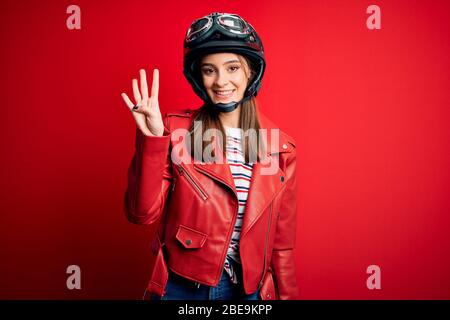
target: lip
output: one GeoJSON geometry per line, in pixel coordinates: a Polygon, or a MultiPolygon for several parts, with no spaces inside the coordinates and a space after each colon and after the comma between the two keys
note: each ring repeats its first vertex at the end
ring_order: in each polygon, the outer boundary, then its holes
{"type": "MultiPolygon", "coordinates": [[[[217,90],[213,90],[214,96],[218,99],[225,99],[229,98],[233,96],[235,91],[237,90],[235,89],[230,89],[232,91],[225,95],[223,94],[219,94],[217,90]]],[[[230,91],[230,90],[220,90],[221,91],[230,91]]]]}

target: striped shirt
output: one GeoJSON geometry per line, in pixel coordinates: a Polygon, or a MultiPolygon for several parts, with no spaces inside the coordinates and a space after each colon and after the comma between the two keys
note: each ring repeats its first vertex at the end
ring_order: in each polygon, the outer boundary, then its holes
{"type": "Polygon", "coordinates": [[[242,133],[240,128],[225,127],[227,136],[226,147],[226,155],[229,166],[236,188],[238,199],[238,212],[232,236],[227,253],[227,257],[225,263],[225,269],[233,283],[237,283],[238,281],[237,273],[234,266],[241,263],[239,252],[239,243],[242,225],[250,184],[252,173],[253,164],[245,163],[245,159],[243,155],[241,145],[242,133]]]}

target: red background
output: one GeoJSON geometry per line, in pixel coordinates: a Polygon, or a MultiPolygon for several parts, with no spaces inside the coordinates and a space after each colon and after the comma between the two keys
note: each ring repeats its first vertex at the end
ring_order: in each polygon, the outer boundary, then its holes
{"type": "Polygon", "coordinates": [[[151,257],[149,245],[153,227],[133,225],[125,219],[123,204],[127,169],[133,155],[135,124],[119,93],[126,92],[132,97],[131,80],[142,66],[150,76],[153,68],[160,68],[160,103],[162,111],[197,107],[201,104],[182,75],[182,43],[191,20],[214,11],[239,13],[257,29],[265,46],[268,66],[259,100],[262,110],[297,141],[299,194],[297,253],[298,280],[302,299],[450,299],[449,180],[449,23],[450,3],[446,1],[265,1],[261,0],[157,1],[4,1],[0,2],[1,63],[0,270],[0,298],[77,299],[139,299],[148,280],[151,257]],[[66,285],[66,267],[72,264],[81,266],[81,290],[67,290],[66,285]],[[81,31],[66,28],[66,7],[76,3],[81,9],[81,31]],[[381,9],[381,31],[366,28],[366,7],[376,3],[381,9]],[[381,290],[368,290],[366,269],[371,263],[381,267],[381,290]]]}

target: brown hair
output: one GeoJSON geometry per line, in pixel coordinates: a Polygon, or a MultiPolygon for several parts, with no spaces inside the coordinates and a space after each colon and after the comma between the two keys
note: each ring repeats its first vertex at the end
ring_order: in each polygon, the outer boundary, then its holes
{"type": "MultiPolygon", "coordinates": [[[[218,142],[222,157],[225,158],[226,146],[226,132],[219,118],[219,112],[203,104],[194,118],[189,129],[190,138],[191,154],[195,161],[199,161],[204,162],[203,155],[206,148],[211,148],[211,155],[216,158],[220,157],[212,147],[212,142],[217,139],[212,129],[220,131],[224,139],[218,142]],[[195,150],[201,150],[201,154],[195,154],[195,150]],[[203,141],[203,133],[208,140],[203,141]],[[197,125],[201,122],[201,127],[197,125]]],[[[264,141],[260,135],[260,124],[257,111],[257,99],[253,96],[239,105],[240,111],[239,128],[243,130],[241,145],[245,162],[251,162],[251,160],[261,161],[261,158],[266,150],[264,141]]],[[[242,65],[247,66],[250,71],[249,84],[255,74],[254,69],[250,60],[244,56],[237,55],[242,65]]],[[[246,75],[248,78],[247,68],[243,68],[246,75]]]]}

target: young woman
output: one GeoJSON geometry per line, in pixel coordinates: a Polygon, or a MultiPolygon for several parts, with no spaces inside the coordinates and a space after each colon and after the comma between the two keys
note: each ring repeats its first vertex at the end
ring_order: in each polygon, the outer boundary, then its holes
{"type": "Polygon", "coordinates": [[[151,247],[155,260],[146,292],[156,299],[254,300],[261,299],[298,299],[293,251],[295,242],[296,222],[296,156],[294,140],[279,129],[257,109],[256,98],[265,69],[264,49],[259,36],[251,25],[236,14],[213,13],[192,22],[184,42],[184,75],[205,104],[199,109],[161,115],[158,102],[159,72],[154,70],[150,96],[148,92],[145,70],[140,70],[140,91],[136,78],[132,82],[135,104],[122,92],[122,97],[131,111],[137,126],[136,135],[136,149],[128,174],[128,186],[125,196],[125,210],[129,221],[139,224],[158,224],[158,230],[151,247]]]}

